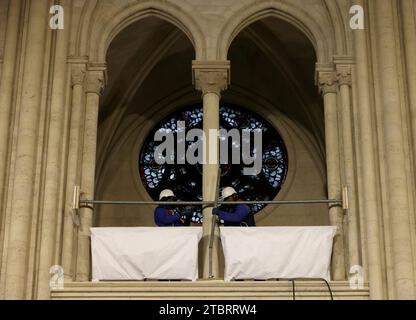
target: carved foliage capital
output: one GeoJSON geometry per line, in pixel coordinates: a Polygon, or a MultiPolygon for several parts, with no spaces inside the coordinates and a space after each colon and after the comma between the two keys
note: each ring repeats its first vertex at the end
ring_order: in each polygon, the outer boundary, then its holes
{"type": "Polygon", "coordinates": [[[196,89],[200,91],[204,94],[211,93],[215,93],[219,95],[223,91],[227,89],[230,82],[230,65],[229,61],[193,61],[193,78],[196,89]]]}
{"type": "Polygon", "coordinates": [[[85,80],[86,70],[85,72],[85,67],[81,66],[73,66],[71,70],[71,83],[72,87],[76,86],[77,85],[83,85],[85,80]]]}
{"type": "Polygon", "coordinates": [[[96,93],[97,95],[101,95],[105,86],[104,73],[103,71],[89,71],[86,78],[86,93],[96,93]]]}
{"type": "Polygon", "coordinates": [[[351,86],[352,82],[351,71],[351,66],[349,65],[337,65],[336,70],[337,75],[337,79],[340,85],[346,85],[351,86]]]}
{"type": "Polygon", "coordinates": [[[323,96],[329,93],[335,93],[337,92],[338,80],[335,72],[320,72],[319,75],[318,81],[319,85],[319,89],[323,96]]]}
{"type": "Polygon", "coordinates": [[[211,93],[215,93],[219,95],[222,91],[226,90],[228,86],[228,76],[227,71],[195,70],[195,83],[196,89],[203,92],[203,94],[211,93]]]}

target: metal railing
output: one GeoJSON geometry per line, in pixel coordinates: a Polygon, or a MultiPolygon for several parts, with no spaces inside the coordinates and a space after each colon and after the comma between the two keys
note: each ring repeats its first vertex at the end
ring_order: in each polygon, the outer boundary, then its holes
{"type": "Polygon", "coordinates": [[[276,205],[292,205],[315,204],[332,204],[342,206],[344,210],[348,209],[348,191],[347,187],[344,187],[342,195],[342,199],[320,199],[298,200],[284,200],[262,201],[236,201],[230,202],[224,201],[220,201],[218,191],[215,201],[176,201],[172,202],[166,201],[149,201],[127,200],[95,200],[81,199],[80,196],[81,195],[79,186],[74,186],[73,206],[72,204],[73,209],[79,209],[79,208],[91,205],[126,205],[137,206],[146,205],[155,206],[166,205],[189,206],[215,207],[219,205],[228,205],[245,204],[249,205],[253,204],[276,205]]]}
{"type": "MultiPolygon", "coordinates": [[[[161,205],[198,206],[215,207],[215,201],[177,201],[173,202],[163,201],[144,201],[105,200],[79,200],[79,206],[73,206],[74,209],[78,209],[81,207],[91,205],[129,205],[134,206],[149,205],[153,205],[157,206],[161,205]]],[[[217,204],[220,205],[228,205],[245,204],[249,205],[254,204],[277,205],[291,205],[314,204],[336,204],[343,207],[343,200],[329,199],[318,199],[316,200],[287,200],[265,201],[218,201],[217,204]]]]}

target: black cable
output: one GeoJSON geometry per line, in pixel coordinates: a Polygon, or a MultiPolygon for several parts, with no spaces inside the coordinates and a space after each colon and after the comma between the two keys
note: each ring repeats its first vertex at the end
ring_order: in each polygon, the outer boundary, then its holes
{"type": "MultiPolygon", "coordinates": [[[[333,294],[332,290],[328,281],[322,278],[320,280],[324,281],[327,287],[331,297],[331,301],[334,301],[333,294]]],[[[292,282],[292,292],[293,300],[296,300],[295,279],[288,280],[292,282]]]]}
{"type": "Polygon", "coordinates": [[[330,285],[327,280],[322,278],[322,279],[326,284],[328,288],[331,298],[331,301],[335,300],[333,298],[333,296],[332,290],[330,286],[330,285]]]}
{"type": "Polygon", "coordinates": [[[292,284],[292,292],[294,302],[296,300],[295,291],[295,280],[293,279],[291,280],[292,284]]]}

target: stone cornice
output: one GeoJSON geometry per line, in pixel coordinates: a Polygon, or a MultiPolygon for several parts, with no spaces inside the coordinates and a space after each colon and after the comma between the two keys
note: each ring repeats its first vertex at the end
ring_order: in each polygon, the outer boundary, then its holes
{"type": "Polygon", "coordinates": [[[88,63],[88,57],[84,56],[68,56],[67,58],[67,62],[70,64],[80,64],[87,65],[88,63]]]}
{"type": "Polygon", "coordinates": [[[222,91],[226,90],[230,82],[230,61],[193,61],[192,67],[193,71],[193,82],[197,90],[201,91],[204,95],[208,93],[214,93],[220,95],[222,91]]]}
{"type": "Polygon", "coordinates": [[[338,55],[334,55],[333,58],[333,64],[336,65],[340,64],[345,65],[351,65],[355,64],[355,61],[353,57],[352,56],[338,55]]]}

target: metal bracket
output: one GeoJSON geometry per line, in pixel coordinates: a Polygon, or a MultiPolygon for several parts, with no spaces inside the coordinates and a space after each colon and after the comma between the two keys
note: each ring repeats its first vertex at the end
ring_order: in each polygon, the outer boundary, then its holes
{"type": "Polygon", "coordinates": [[[79,210],[80,206],[80,186],[74,186],[73,191],[72,209],[75,210],[79,210]]]}
{"type": "Polygon", "coordinates": [[[72,207],[72,216],[73,224],[78,227],[80,226],[79,210],[80,208],[80,186],[74,186],[73,192],[72,207]]]}
{"type": "Polygon", "coordinates": [[[343,188],[342,195],[342,204],[343,210],[346,210],[346,212],[349,208],[349,191],[348,186],[344,186],[343,188]]]}

